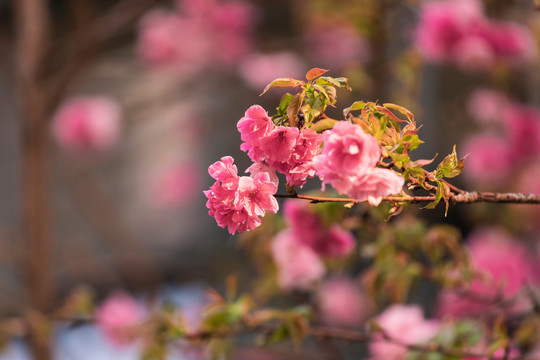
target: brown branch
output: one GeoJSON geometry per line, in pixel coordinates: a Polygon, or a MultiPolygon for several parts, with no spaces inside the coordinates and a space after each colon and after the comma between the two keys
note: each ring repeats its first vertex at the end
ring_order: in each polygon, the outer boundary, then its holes
{"type": "MultiPolygon", "coordinates": [[[[451,195],[449,200],[454,204],[462,203],[466,204],[486,202],[489,203],[502,203],[525,204],[540,204],[540,195],[533,194],[513,193],[504,193],[482,192],[472,191],[474,192],[464,192],[451,195]]],[[[362,202],[355,199],[349,198],[338,198],[311,196],[299,194],[275,194],[275,198],[295,198],[308,200],[312,203],[335,202],[343,202],[352,204],[356,204],[362,202]]],[[[382,197],[383,201],[399,203],[414,203],[431,202],[435,200],[435,195],[427,196],[388,196],[382,197]]]]}
{"type": "Polygon", "coordinates": [[[45,360],[51,359],[51,346],[49,337],[44,329],[47,325],[43,315],[51,309],[54,296],[54,289],[51,273],[53,240],[50,234],[50,221],[48,161],[48,133],[46,109],[47,105],[46,91],[39,75],[40,70],[47,59],[45,48],[48,42],[50,33],[50,16],[47,0],[19,0],[14,3],[16,31],[16,68],[19,112],[22,137],[21,196],[23,244],[25,262],[23,270],[25,274],[26,320],[29,327],[29,341],[34,359],[45,360]]]}

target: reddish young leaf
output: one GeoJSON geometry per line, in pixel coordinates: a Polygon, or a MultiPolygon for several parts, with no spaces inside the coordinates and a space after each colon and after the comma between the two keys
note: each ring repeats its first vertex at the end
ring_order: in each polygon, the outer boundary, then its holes
{"type": "Polygon", "coordinates": [[[330,70],[327,70],[319,68],[313,68],[307,72],[306,77],[307,80],[310,81],[324,74],[330,70]]]}

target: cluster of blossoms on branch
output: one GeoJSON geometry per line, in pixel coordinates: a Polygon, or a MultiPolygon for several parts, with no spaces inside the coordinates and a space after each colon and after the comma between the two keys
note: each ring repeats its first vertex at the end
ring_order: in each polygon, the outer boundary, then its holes
{"type": "Polygon", "coordinates": [[[498,64],[519,65],[531,60],[536,54],[532,36],[527,29],[518,24],[491,20],[485,16],[481,0],[445,0],[428,2],[421,8],[420,20],[415,32],[415,42],[418,49],[428,60],[438,63],[454,63],[466,70],[488,70],[498,64]]]}
{"type": "MultiPolygon", "coordinates": [[[[255,105],[249,108],[237,125],[243,142],[240,147],[254,163],[247,171],[251,173],[251,177],[237,177],[237,170],[232,164],[232,158],[227,157],[209,167],[210,174],[216,181],[209,191],[205,191],[208,201],[209,214],[215,218],[219,226],[228,227],[230,234],[252,229],[259,225],[266,210],[276,212],[278,208],[274,195],[277,190],[276,171],[285,175],[289,189],[296,186],[302,187],[308,179],[317,175],[322,181],[324,191],[325,184],[330,184],[340,193],[359,201],[367,201],[374,206],[378,205],[384,196],[399,193],[404,185],[404,178],[393,170],[377,167],[382,157],[381,142],[387,142],[384,138],[377,139],[375,135],[382,136],[380,125],[377,134],[370,134],[368,128],[347,120],[339,121],[327,118],[324,114],[325,106],[335,104],[336,87],[347,87],[346,78],[321,77],[327,70],[313,69],[306,75],[307,82],[288,78],[278,79],[269,84],[265,91],[272,87],[297,87],[301,91],[294,95],[288,93],[284,95],[276,114],[272,119],[261,106],[255,105]],[[242,182],[244,178],[257,183],[248,192],[242,182]]],[[[417,138],[411,142],[415,131],[409,124],[407,146],[401,146],[399,151],[407,152],[412,143],[419,144],[417,138]]],[[[393,116],[392,121],[400,121],[390,111],[386,116],[393,116]]],[[[350,111],[362,108],[359,101],[350,111]]]]}

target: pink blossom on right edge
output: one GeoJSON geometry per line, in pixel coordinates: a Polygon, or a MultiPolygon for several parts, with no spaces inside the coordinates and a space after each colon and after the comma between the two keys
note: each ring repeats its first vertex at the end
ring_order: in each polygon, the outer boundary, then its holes
{"type": "MultiPolygon", "coordinates": [[[[408,345],[425,343],[436,335],[439,328],[439,322],[435,320],[425,320],[421,308],[415,305],[392,305],[383,312],[376,320],[379,325],[390,338],[408,345]]],[[[376,339],[369,343],[369,349],[372,356],[371,360],[402,360],[406,359],[408,349],[381,338],[376,339]]]]}
{"type": "Polygon", "coordinates": [[[512,166],[511,156],[512,150],[507,141],[503,138],[497,135],[491,134],[480,134],[471,137],[464,142],[463,147],[463,151],[469,155],[466,161],[467,163],[464,169],[463,174],[468,180],[474,183],[485,184],[492,186],[496,186],[504,183],[510,174],[512,166]]]}

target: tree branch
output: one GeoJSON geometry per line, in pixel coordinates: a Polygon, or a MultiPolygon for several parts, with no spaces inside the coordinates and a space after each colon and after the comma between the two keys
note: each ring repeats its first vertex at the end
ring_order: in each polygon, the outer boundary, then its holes
{"type": "MultiPolygon", "coordinates": [[[[466,204],[486,202],[487,203],[502,203],[525,204],[540,204],[540,195],[519,193],[503,193],[483,192],[474,191],[470,192],[463,192],[456,194],[451,194],[449,200],[452,204],[457,204],[461,203],[466,204]]],[[[351,204],[356,204],[362,202],[355,199],[349,198],[337,198],[313,196],[298,194],[275,194],[275,198],[295,198],[308,200],[312,203],[335,202],[343,202],[351,204]]],[[[435,195],[430,195],[426,196],[388,196],[382,197],[383,201],[398,203],[419,203],[436,201],[435,195]]]]}

